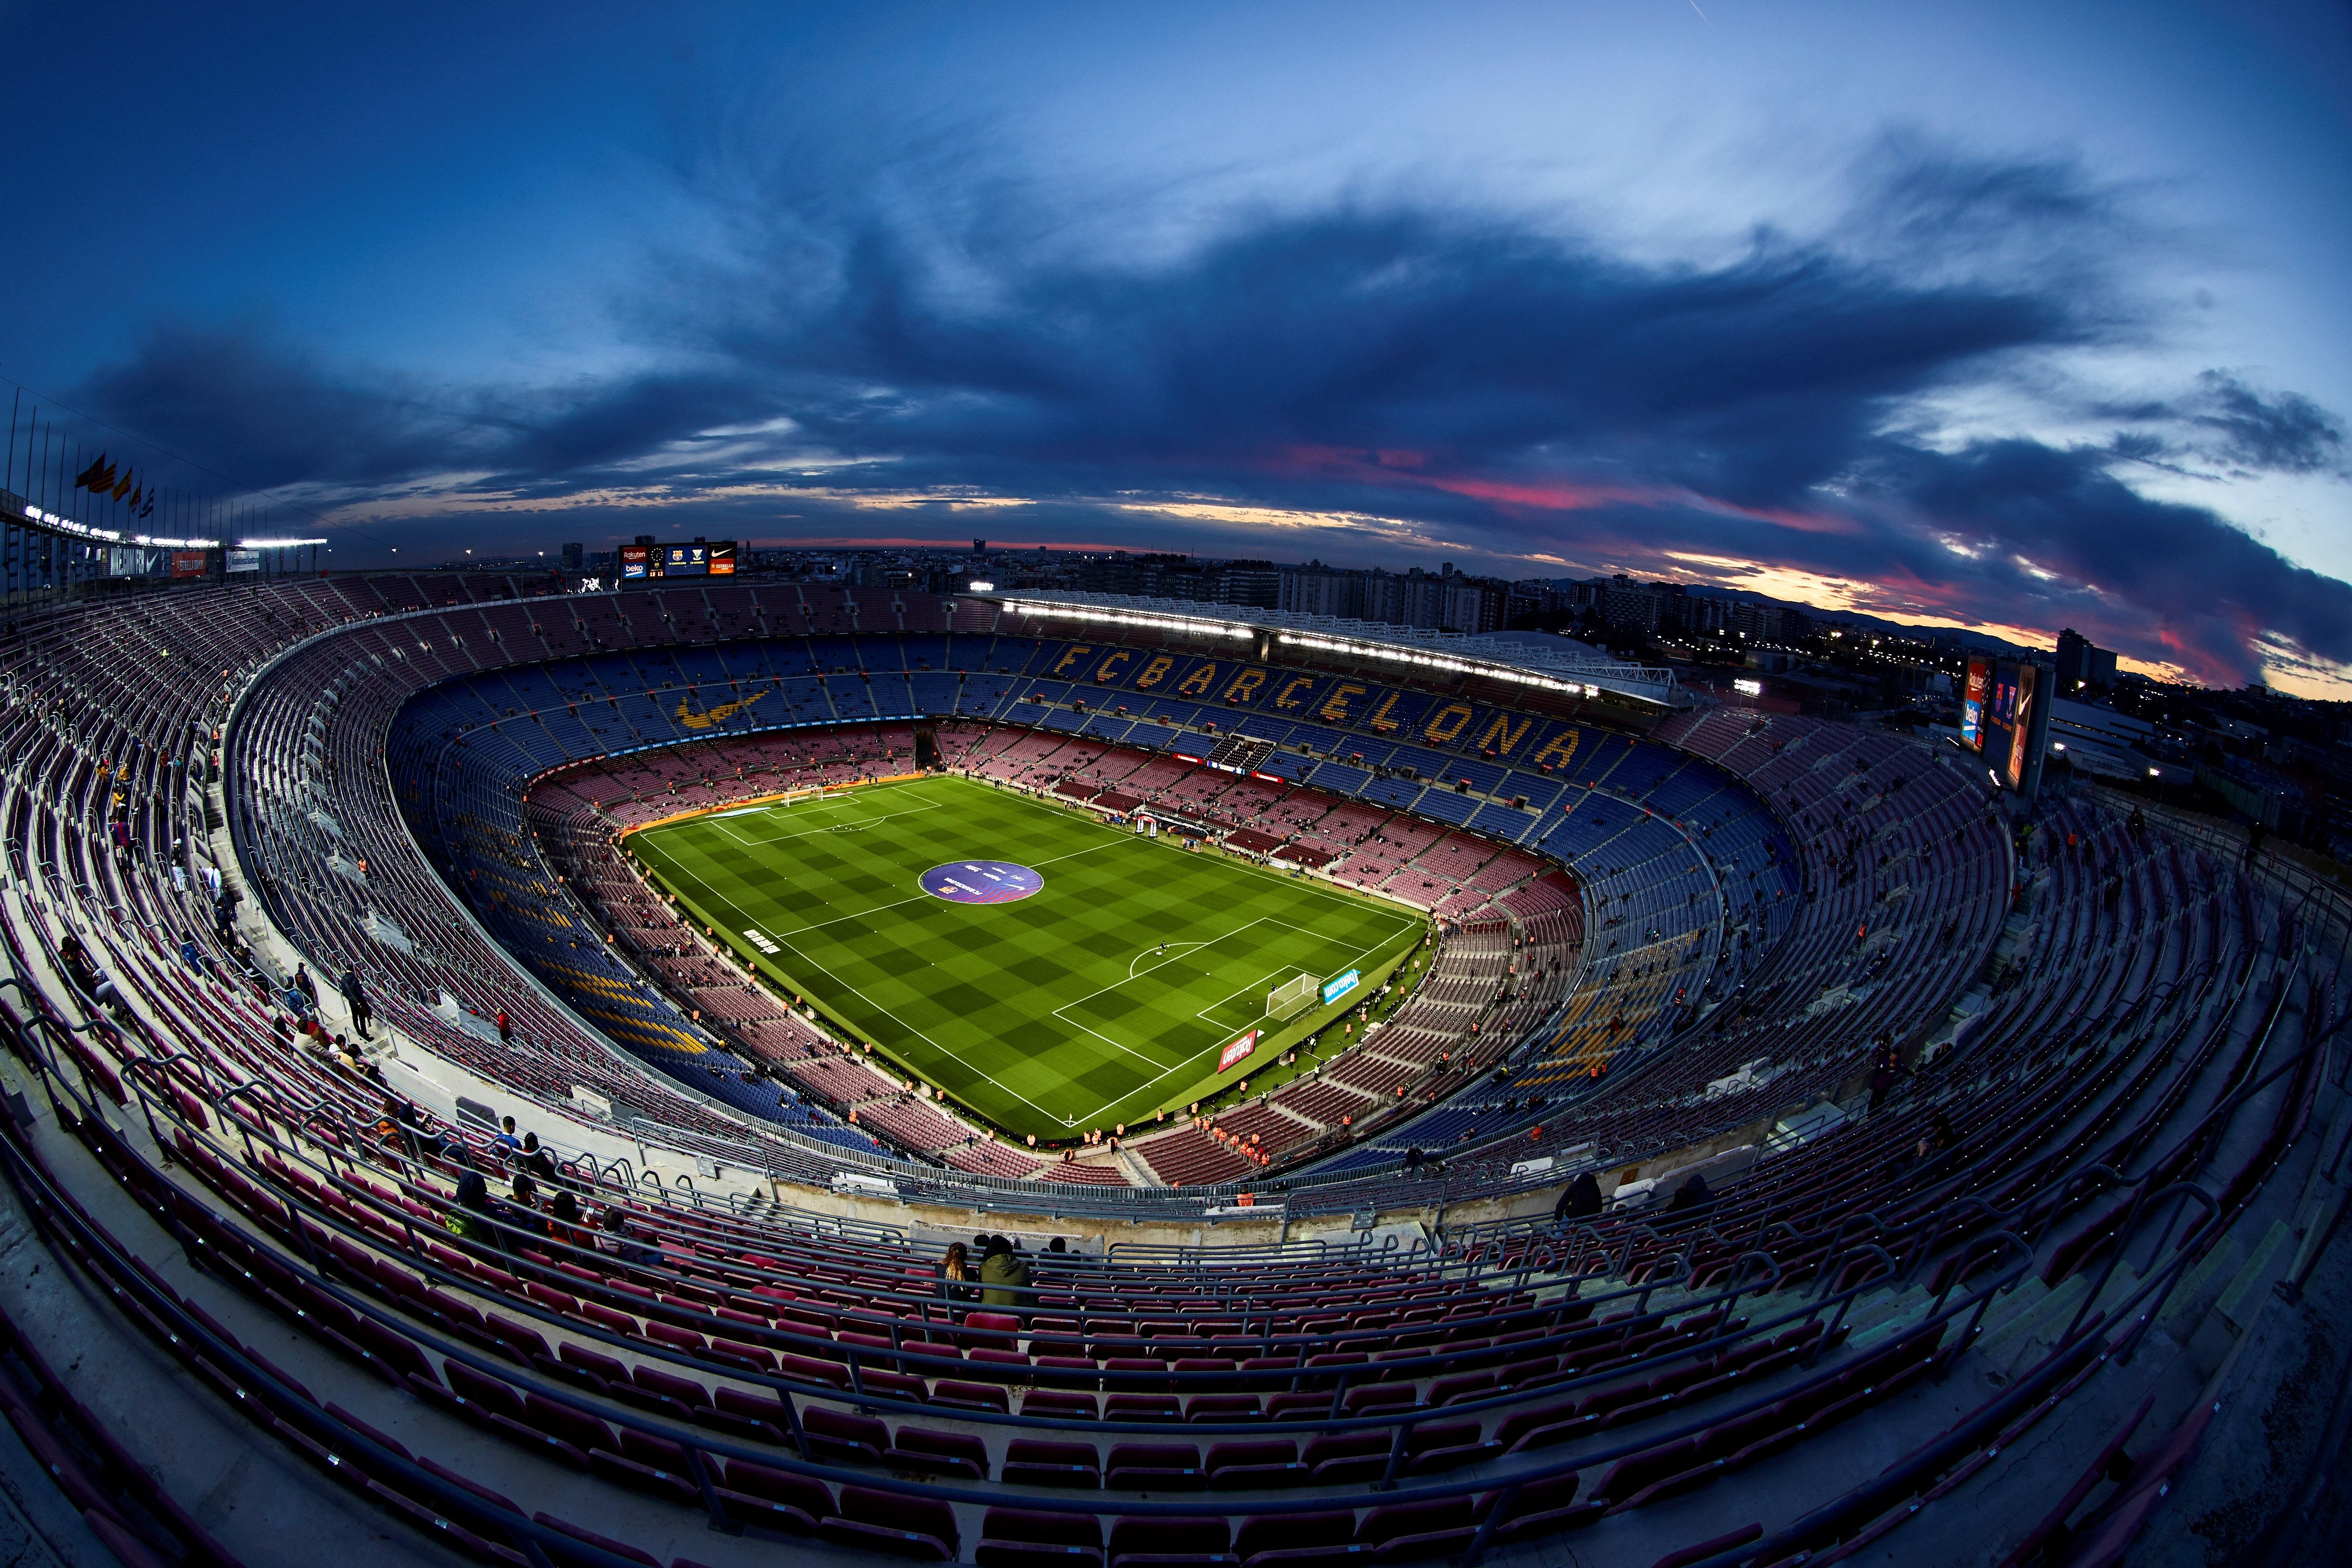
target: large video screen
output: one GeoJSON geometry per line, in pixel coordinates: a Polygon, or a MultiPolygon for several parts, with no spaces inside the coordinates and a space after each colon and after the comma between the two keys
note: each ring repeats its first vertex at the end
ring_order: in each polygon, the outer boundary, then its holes
{"type": "Polygon", "coordinates": [[[2028,662],[2018,667],[2013,689],[2011,744],[2001,767],[2003,782],[2014,790],[2023,786],[2031,761],[2031,740],[2034,728],[2034,705],[2041,698],[2041,666],[2028,662]]]}
{"type": "Polygon", "coordinates": [[[1986,660],[1971,659],[1968,665],[1960,725],[1963,744],[1972,750],[1982,752],[1985,703],[1990,683],[1990,666],[1986,660]]]}
{"type": "Polygon", "coordinates": [[[625,579],[641,579],[648,576],[649,547],[642,545],[628,545],[619,547],[618,554],[620,576],[625,579]]]}
{"type": "Polygon", "coordinates": [[[663,572],[666,576],[681,576],[708,574],[709,567],[708,545],[702,543],[670,544],[664,548],[663,572]]]}

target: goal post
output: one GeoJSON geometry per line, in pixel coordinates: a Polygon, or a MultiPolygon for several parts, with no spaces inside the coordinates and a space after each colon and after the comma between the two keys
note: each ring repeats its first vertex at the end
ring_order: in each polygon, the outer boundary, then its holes
{"type": "Polygon", "coordinates": [[[822,798],[824,793],[822,787],[805,787],[785,790],[774,803],[781,807],[787,807],[813,799],[822,798]]]}
{"type": "Polygon", "coordinates": [[[1277,1020],[1286,1019],[1310,1006],[1317,998],[1319,982],[1313,973],[1301,973],[1295,978],[1273,988],[1267,995],[1266,1016],[1277,1020]]]}

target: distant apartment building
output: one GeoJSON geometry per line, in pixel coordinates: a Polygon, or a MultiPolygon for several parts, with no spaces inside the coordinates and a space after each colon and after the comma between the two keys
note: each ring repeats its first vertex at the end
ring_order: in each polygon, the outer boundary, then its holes
{"type": "Polygon", "coordinates": [[[2063,628],[2057,637],[2055,666],[2062,690],[2076,690],[2085,686],[2112,687],[2117,679],[2117,655],[2112,650],[2099,648],[2071,628],[2063,628]]]}

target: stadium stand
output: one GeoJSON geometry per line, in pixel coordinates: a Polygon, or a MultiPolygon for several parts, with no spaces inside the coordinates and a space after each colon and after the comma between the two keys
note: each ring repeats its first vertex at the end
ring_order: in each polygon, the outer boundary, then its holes
{"type": "Polygon", "coordinates": [[[2055,802],[2021,844],[1967,770],[1900,737],[1726,709],[1682,713],[1636,735],[1593,713],[1533,713],[1506,752],[1512,710],[1307,665],[1257,684],[1174,635],[1081,644],[973,602],[769,583],[559,597],[500,577],[416,574],[198,588],[25,616],[6,642],[10,1114],[0,1139],[20,1213],[89,1308],[0,1329],[0,1405],[90,1531],[127,1563],[228,1563],[257,1552],[261,1514],[196,1521],[189,1455],[140,1450],[136,1418],[75,1404],[65,1343],[196,1389],[279,1471],[414,1530],[418,1551],[501,1563],[729,1565],[773,1550],[1003,1564],[1304,1564],[1534,1559],[1565,1540],[1591,1563],[1823,1563],[1968,1534],[2026,1560],[2116,1562],[2217,1420],[2195,1335],[2319,1255],[2275,1240],[2340,1179],[2344,904],[2332,893],[2084,795],[2055,802]],[[1446,937],[1412,999],[1311,1078],[1145,1138],[1086,1173],[1002,1147],[742,982],[645,896],[598,825],[901,770],[924,723],[949,765],[1098,810],[1156,810],[1433,910],[1446,937]],[[2021,1479],[2021,1440],[2085,1422],[2116,1437],[2064,1472],[2021,1479]],[[1186,763],[1211,723],[1276,743],[1263,780],[1186,763]],[[1989,1527],[1983,1499],[2006,1484],[2035,1506],[1989,1527]],[[535,1124],[535,1153],[502,1138],[495,1105],[535,1124]]]}

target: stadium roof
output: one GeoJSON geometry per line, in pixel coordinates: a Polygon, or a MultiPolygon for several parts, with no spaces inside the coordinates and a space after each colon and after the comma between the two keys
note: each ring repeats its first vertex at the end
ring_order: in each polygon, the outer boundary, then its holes
{"type": "Polygon", "coordinates": [[[1592,658],[1585,646],[1565,638],[1528,641],[1486,638],[1458,633],[1232,605],[1059,590],[973,591],[965,595],[1058,617],[1170,628],[1198,636],[1239,637],[1269,631],[1275,644],[1414,668],[1444,669],[1584,696],[1608,693],[1662,707],[1690,707],[1695,699],[1676,683],[1674,670],[1592,658]]]}

